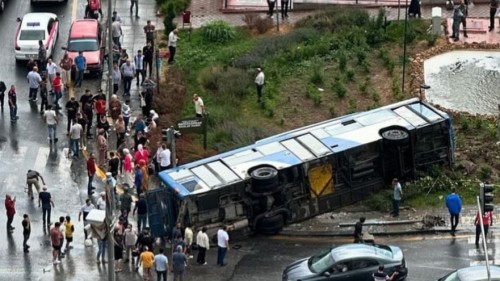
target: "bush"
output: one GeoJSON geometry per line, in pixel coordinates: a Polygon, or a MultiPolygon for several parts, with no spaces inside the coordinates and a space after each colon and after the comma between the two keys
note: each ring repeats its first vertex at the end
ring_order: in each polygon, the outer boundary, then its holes
{"type": "Polygon", "coordinates": [[[248,13],[243,16],[243,20],[249,30],[253,30],[257,32],[259,34],[264,34],[274,26],[273,20],[272,19],[267,17],[263,18],[258,15],[259,14],[252,13],[248,13]]]}
{"type": "Polygon", "coordinates": [[[201,27],[201,31],[205,40],[209,42],[218,43],[225,43],[235,38],[236,34],[234,27],[230,26],[227,22],[220,20],[215,20],[201,27]]]}
{"type": "Polygon", "coordinates": [[[314,84],[315,85],[321,85],[324,81],[324,72],[322,66],[322,65],[317,62],[317,63],[314,64],[312,73],[310,77],[310,82],[314,84]]]}
{"type": "Polygon", "coordinates": [[[222,69],[220,66],[212,66],[202,69],[198,75],[197,80],[198,82],[203,88],[207,90],[216,91],[219,89],[219,85],[222,69]]]}
{"type": "Polygon", "coordinates": [[[247,95],[248,88],[253,84],[252,79],[244,70],[232,67],[228,67],[225,71],[221,72],[218,82],[218,94],[223,97],[232,97],[238,99],[238,100],[247,95]]]}
{"type": "Polygon", "coordinates": [[[336,94],[338,98],[344,98],[347,92],[346,88],[342,80],[338,79],[336,79],[336,81],[332,84],[332,88],[333,90],[336,94]]]}
{"type": "Polygon", "coordinates": [[[319,13],[310,16],[297,22],[296,25],[298,27],[307,27],[316,29],[323,32],[326,31],[330,31],[334,32],[344,28],[351,28],[355,26],[362,27],[367,25],[370,17],[367,11],[363,9],[348,7],[335,7],[335,8],[319,13]]]}
{"type": "Polygon", "coordinates": [[[346,75],[346,79],[351,82],[353,82],[355,79],[355,74],[354,70],[353,70],[349,68],[350,69],[347,69],[345,73],[346,75]]]}

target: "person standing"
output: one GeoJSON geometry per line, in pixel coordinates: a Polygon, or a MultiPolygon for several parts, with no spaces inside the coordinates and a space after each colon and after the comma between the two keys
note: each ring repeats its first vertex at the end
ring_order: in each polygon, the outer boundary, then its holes
{"type": "Polygon", "coordinates": [[[56,265],[60,263],[60,260],[58,259],[60,250],[61,250],[61,241],[60,239],[63,235],[60,230],[60,223],[58,222],[57,221],[50,231],[50,236],[53,250],[52,251],[53,260],[53,264],[56,265]]]}
{"type": "Polygon", "coordinates": [[[74,247],[69,244],[73,242],[74,225],[71,221],[71,220],[70,216],[66,216],[65,219],[64,226],[65,230],[66,244],[65,250],[68,251],[68,250],[73,248],[74,247]]]}
{"type": "Polygon", "coordinates": [[[92,203],[91,199],[86,199],[86,204],[81,207],[78,218],[78,221],[81,221],[82,214],[83,214],[83,218],[84,228],[85,239],[89,238],[88,237],[88,234],[86,230],[85,231],[85,227],[88,223],[86,219],[88,215],[91,210],[95,209],[95,207],[92,203]]]}
{"type": "Polygon", "coordinates": [[[118,176],[119,170],[120,160],[116,152],[110,152],[110,158],[108,162],[108,170],[111,174],[112,178],[113,177],[116,181],[118,176]]]}
{"type": "Polygon", "coordinates": [[[6,212],[7,216],[7,225],[6,229],[10,232],[8,233],[12,233],[15,228],[15,227],[12,226],[13,219],[16,212],[15,204],[16,200],[16,197],[12,198],[9,194],[6,194],[5,203],[6,212]]]}
{"type": "Polygon", "coordinates": [[[146,36],[146,43],[151,42],[152,46],[154,46],[154,41],[156,37],[156,34],[155,27],[151,22],[151,20],[147,20],[147,24],[144,27],[144,32],[146,36]]]}
{"type": "Polygon", "coordinates": [[[11,87],[8,93],[8,103],[10,112],[10,116],[11,122],[16,122],[19,118],[17,115],[17,96],[16,89],[15,85],[11,85],[11,87]]]}
{"type": "Polygon", "coordinates": [[[401,198],[402,200],[403,193],[401,185],[399,182],[400,181],[396,178],[395,177],[392,181],[393,193],[393,209],[392,213],[393,217],[398,217],[399,215],[399,209],[401,198]]]}
{"type": "Polygon", "coordinates": [[[133,168],[132,157],[130,153],[129,149],[125,148],[124,150],[123,148],[124,158],[123,162],[124,180],[125,184],[127,184],[130,188],[132,185],[132,176],[133,168]]]}
{"type": "Polygon", "coordinates": [[[151,280],[152,276],[152,270],[154,263],[154,254],[149,250],[151,249],[147,246],[143,246],[143,251],[140,255],[139,260],[139,265],[141,265],[142,263],[144,281],[148,281],[151,280]]]}
{"type": "Polygon", "coordinates": [[[40,186],[39,181],[41,180],[44,186],[45,184],[44,178],[41,175],[41,174],[36,171],[32,170],[28,170],[27,175],[28,196],[32,201],[34,199],[33,194],[33,190],[32,188],[34,184],[37,192],[38,194],[40,191],[40,186]]]}
{"type": "Polygon", "coordinates": [[[92,186],[93,179],[96,172],[95,154],[93,153],[91,153],[88,159],[86,164],[87,168],[88,178],[88,193],[89,197],[93,192],[93,188],[94,189],[96,188],[92,186]]]}
{"type": "Polygon", "coordinates": [[[454,8],[453,17],[452,31],[452,35],[453,36],[449,37],[453,39],[453,41],[458,41],[459,39],[459,27],[462,21],[463,16],[462,11],[460,5],[456,5],[454,8]]]}
{"type": "Polygon", "coordinates": [[[112,74],[113,86],[113,94],[115,94],[117,93],[119,89],[119,85],[121,82],[121,72],[120,70],[117,62],[113,62],[113,70],[112,74]]]}
{"type": "Polygon", "coordinates": [[[489,228],[493,223],[493,216],[492,212],[484,212],[482,216],[481,216],[479,212],[476,213],[475,224],[476,228],[475,245],[478,246],[479,244],[479,238],[481,234],[481,224],[483,225],[484,231],[484,236],[486,239],[488,232],[489,228]]]}
{"type": "Polygon", "coordinates": [[[48,94],[47,83],[47,79],[46,77],[42,77],[42,80],[40,84],[40,95],[41,99],[40,110],[40,114],[44,115],[43,114],[45,109],[46,110],[48,106],[48,94]]]}
{"type": "Polygon", "coordinates": [[[273,18],[273,14],[275,6],[276,0],[267,0],[268,7],[268,11],[267,16],[268,14],[269,18],[273,18]]]}
{"type": "Polygon", "coordinates": [[[226,254],[229,249],[229,237],[227,231],[227,226],[223,226],[222,228],[218,230],[217,235],[217,244],[218,248],[217,261],[217,265],[221,266],[225,266],[224,259],[226,254]]]}
{"type": "MultiPolygon", "coordinates": [[[[135,171],[134,184],[136,188],[136,194],[139,195],[143,192],[143,188],[144,176],[141,168],[139,164],[138,163],[135,167],[135,171]]],[[[140,230],[140,223],[139,225],[139,232],[140,230]]],[[[137,205],[136,206],[137,208],[137,205]]]]}
{"type": "Polygon", "coordinates": [[[110,114],[114,123],[115,123],[119,116],[120,116],[121,112],[122,105],[120,101],[116,95],[112,95],[111,98],[109,105],[109,108],[110,114]]]}
{"type": "Polygon", "coordinates": [[[138,231],[141,232],[141,227],[142,225],[145,229],[147,226],[147,214],[148,216],[147,209],[147,203],[145,197],[143,193],[139,195],[139,200],[137,201],[133,211],[134,216],[137,210],[137,217],[138,231]]]}
{"type": "Polygon", "coordinates": [[[104,234],[103,237],[99,237],[98,240],[98,250],[96,258],[96,262],[99,263],[102,261],[102,263],[104,263],[106,262],[105,257],[106,248],[107,238],[107,234],[104,234]]]}
{"type": "Polygon", "coordinates": [[[421,18],[421,14],[420,1],[418,0],[411,0],[408,10],[408,16],[411,17],[416,17],[421,18]]]}
{"type": "Polygon", "coordinates": [[[123,193],[120,198],[120,204],[122,212],[122,214],[125,210],[127,217],[131,210],[132,201],[132,197],[129,192],[129,186],[124,184],[123,187],[123,193]]]}
{"type": "Polygon", "coordinates": [[[130,101],[131,100],[127,100],[123,103],[122,104],[122,114],[125,127],[126,136],[128,136],[129,128],[129,123],[131,115],[131,109],[129,105],[130,101]]]}
{"type": "Polygon", "coordinates": [[[49,79],[49,82],[51,86],[51,90],[53,86],[52,82],[56,75],[57,69],[57,64],[53,62],[51,58],[48,58],[47,61],[47,65],[46,67],[47,71],[47,75],[49,79]]]}
{"type": "Polygon", "coordinates": [[[143,47],[144,63],[144,67],[145,75],[147,70],[149,70],[149,74],[148,77],[151,77],[152,73],[153,65],[153,60],[154,52],[153,41],[149,40],[146,45],[146,46],[143,47]]]}
{"type": "Polygon", "coordinates": [[[46,226],[50,226],[51,222],[51,208],[54,207],[54,203],[51,197],[51,193],[47,191],[47,187],[45,185],[39,195],[38,205],[39,209],[40,207],[42,208],[42,212],[43,228],[45,229],[46,226]]]}
{"type": "Polygon", "coordinates": [[[196,116],[197,118],[201,118],[204,116],[205,110],[204,104],[202,99],[196,94],[194,94],[193,97],[193,101],[195,106],[195,110],[196,116]]]}
{"type": "Polygon", "coordinates": [[[193,258],[191,251],[191,249],[193,242],[193,232],[190,224],[187,224],[187,225],[184,231],[184,237],[186,245],[186,254],[187,254],[189,259],[193,258]]]}
{"type": "Polygon", "coordinates": [[[446,205],[450,214],[451,236],[455,236],[456,227],[457,227],[459,220],[460,213],[462,208],[462,201],[460,197],[456,192],[455,188],[451,188],[451,194],[447,195],[446,200],[446,205]]]}
{"type": "Polygon", "coordinates": [[[58,102],[62,97],[62,93],[63,87],[62,79],[59,72],[56,72],[55,78],[52,81],[53,88],[52,90],[54,97],[54,106],[56,110],[61,109],[61,108],[58,102]]]}
{"type": "Polygon", "coordinates": [[[130,10],[130,14],[134,13],[133,12],[133,8],[135,5],[135,17],[138,18],[139,18],[138,13],[138,0],[131,0],[130,10]]]}
{"type": "Polygon", "coordinates": [[[134,260],[132,255],[131,254],[132,250],[135,249],[135,246],[137,242],[137,234],[135,230],[133,229],[133,225],[129,223],[128,223],[126,228],[124,232],[124,241],[126,257],[125,258],[124,263],[128,263],[130,256],[132,259],[132,264],[134,264],[134,260]]]}
{"type": "Polygon", "coordinates": [[[4,107],[4,102],[5,92],[7,89],[6,84],[2,81],[0,81],[0,100],[1,110],[3,113],[4,107]]]}
{"type": "Polygon", "coordinates": [[[84,73],[87,67],[87,62],[85,56],[84,56],[82,51],[79,51],[78,57],[77,55],[74,60],[76,73],[74,86],[77,87],[81,87],[83,80],[84,73]]]}
{"type": "Polygon", "coordinates": [[[102,166],[105,164],[107,151],[108,147],[108,143],[106,138],[104,129],[100,129],[98,135],[97,139],[98,153],[98,166],[102,166]]]}
{"type": "Polygon", "coordinates": [[[70,140],[70,147],[73,153],[73,158],[78,159],[79,158],[80,140],[83,132],[83,128],[81,124],[75,119],[77,118],[73,119],[69,134],[70,140]]]}
{"type": "Polygon", "coordinates": [[[168,38],[168,43],[169,53],[170,53],[168,62],[169,64],[173,64],[175,62],[175,58],[177,42],[179,40],[177,27],[175,29],[170,32],[168,38]]]}
{"type": "Polygon", "coordinates": [[[38,43],[39,46],[38,51],[38,66],[40,66],[40,71],[41,69],[42,73],[46,71],[47,54],[47,51],[45,46],[44,45],[42,40],[39,40],[38,43]]]}
{"type": "Polygon", "coordinates": [[[210,246],[209,238],[206,232],[208,228],[204,227],[198,232],[196,239],[196,242],[198,246],[198,248],[197,263],[201,265],[206,265],[207,263],[205,259],[206,255],[206,251],[209,250],[210,246]]]}
{"type": "Polygon", "coordinates": [[[65,53],[59,64],[60,68],[61,68],[63,83],[64,84],[66,89],[68,89],[71,83],[71,70],[73,63],[73,59],[69,57],[68,53],[65,53]]]}
{"type": "Polygon", "coordinates": [[[100,197],[97,201],[96,206],[98,210],[101,210],[106,211],[106,191],[105,193],[104,191],[100,193],[100,197]]]}
{"type": "Polygon", "coordinates": [[[123,239],[121,234],[119,233],[123,230],[115,231],[117,230],[115,227],[114,238],[114,252],[115,268],[115,272],[120,272],[122,271],[121,264],[120,260],[121,261],[123,257],[123,239]]]}
{"type": "Polygon", "coordinates": [[[163,281],[167,281],[168,263],[168,259],[164,254],[164,249],[160,248],[158,253],[154,258],[154,262],[155,270],[157,274],[157,281],[161,281],[163,277],[163,281]]]}
{"type": "MultiPolygon", "coordinates": [[[[76,100],[74,96],[70,98],[70,100],[66,102],[65,108],[67,112],[67,135],[69,135],[72,121],[76,118],[76,115],[80,107],[79,103],[76,100]]],[[[57,107],[57,103],[56,101],[56,105],[57,107]]]]}
{"type": "Polygon", "coordinates": [[[469,1],[467,0],[461,0],[460,7],[463,16],[462,17],[461,23],[463,27],[464,37],[467,38],[468,38],[466,26],[467,24],[468,11],[468,7],[469,1]]]}
{"type": "Polygon", "coordinates": [[[125,123],[122,115],[119,115],[118,118],[115,123],[114,126],[116,130],[117,138],[117,150],[124,141],[125,141],[126,131],[125,123]]]}
{"type": "Polygon", "coordinates": [[[144,82],[145,77],[145,72],[143,67],[144,63],[144,57],[141,50],[139,50],[138,49],[137,54],[134,58],[134,63],[136,71],[136,76],[137,80],[136,84],[137,88],[139,85],[140,79],[141,81],[140,85],[142,86],[144,82]]]}
{"type": "Polygon", "coordinates": [[[284,20],[288,19],[289,15],[288,17],[288,10],[289,0],[281,0],[281,12],[282,20],[284,20]]]}
{"type": "Polygon", "coordinates": [[[171,152],[168,145],[164,144],[162,144],[162,150],[159,155],[160,163],[160,171],[162,171],[171,168],[171,152]]]}
{"type": "Polygon", "coordinates": [[[262,93],[265,77],[264,73],[261,68],[257,68],[258,73],[255,79],[256,89],[257,87],[257,94],[258,102],[259,104],[262,100],[262,93]]]}
{"type": "Polygon", "coordinates": [[[498,0],[490,0],[490,20],[489,31],[492,31],[494,28],[494,22],[496,13],[499,5],[498,0]]]}
{"type": "Polygon", "coordinates": [[[47,123],[48,133],[49,142],[50,144],[54,143],[58,141],[57,134],[57,130],[58,118],[56,113],[53,109],[51,105],[49,105],[47,110],[45,111],[43,116],[46,123],[47,123]]]}
{"type": "Polygon", "coordinates": [[[38,72],[38,67],[33,67],[32,71],[31,71],[27,74],[27,78],[29,86],[29,100],[32,101],[37,101],[37,96],[40,84],[42,80],[41,76],[38,72]]]}
{"type": "Polygon", "coordinates": [[[172,256],[172,261],[173,273],[174,275],[173,280],[176,281],[178,280],[183,281],[183,276],[187,262],[187,258],[185,254],[183,253],[183,249],[181,245],[180,245],[175,248],[175,251],[172,256]]]}
{"type": "Polygon", "coordinates": [[[399,273],[400,272],[396,271],[389,277],[387,273],[384,272],[384,265],[380,265],[377,272],[373,273],[372,276],[374,279],[374,281],[393,281],[397,276],[399,273]]]}
{"type": "Polygon", "coordinates": [[[363,223],[365,222],[365,218],[363,217],[362,216],[356,224],[355,223],[354,238],[354,243],[363,243],[363,223]]]}
{"type": "Polygon", "coordinates": [[[112,36],[113,42],[120,50],[121,48],[120,38],[123,34],[122,31],[121,24],[118,20],[117,22],[115,17],[112,17],[112,36]]]}
{"type": "Polygon", "coordinates": [[[65,218],[64,216],[60,216],[59,219],[59,229],[61,233],[60,238],[60,247],[58,259],[60,260],[65,257],[65,253],[63,249],[64,242],[65,226],[64,227],[65,218]]]}
{"type": "Polygon", "coordinates": [[[121,67],[122,76],[124,84],[124,95],[126,95],[130,96],[130,92],[131,84],[135,74],[135,65],[131,63],[130,59],[127,59],[127,60],[121,67]]]}
{"type": "Polygon", "coordinates": [[[24,214],[23,217],[22,225],[23,229],[23,247],[24,253],[28,253],[29,251],[30,246],[27,243],[29,239],[31,231],[31,223],[28,214],[24,214]]]}

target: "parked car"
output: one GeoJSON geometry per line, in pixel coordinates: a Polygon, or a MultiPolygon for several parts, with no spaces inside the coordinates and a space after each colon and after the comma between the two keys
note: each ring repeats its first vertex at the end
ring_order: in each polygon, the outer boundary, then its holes
{"type": "MultiPolygon", "coordinates": [[[[473,266],[456,270],[437,280],[439,281],[488,281],[487,273],[487,269],[485,265],[479,266],[473,266]]],[[[500,266],[490,265],[490,271],[491,279],[496,281],[500,280],[500,266]]]]}
{"type": "Polygon", "coordinates": [[[29,13],[20,18],[17,19],[18,25],[15,37],[15,59],[19,61],[20,60],[38,59],[39,40],[41,39],[47,51],[47,57],[53,56],[59,33],[59,24],[57,16],[52,13],[29,13]]]}
{"type": "MultiPolygon", "coordinates": [[[[100,75],[102,73],[105,47],[103,41],[105,37],[104,30],[97,20],[93,19],[83,19],[79,20],[75,20],[72,24],[69,33],[68,44],[64,48],[73,61],[80,51],[82,51],[87,63],[87,67],[85,74],[91,73],[100,75]]],[[[74,64],[72,68],[76,68],[74,64]]]]}
{"type": "Polygon", "coordinates": [[[346,281],[373,281],[372,274],[377,271],[380,265],[384,265],[386,273],[390,275],[396,271],[400,272],[397,276],[396,280],[400,281],[406,279],[408,272],[407,265],[402,251],[399,247],[386,245],[374,244],[347,244],[326,250],[318,254],[295,262],[287,266],[283,272],[282,281],[328,280],[333,281],[339,280],[346,281]]]}

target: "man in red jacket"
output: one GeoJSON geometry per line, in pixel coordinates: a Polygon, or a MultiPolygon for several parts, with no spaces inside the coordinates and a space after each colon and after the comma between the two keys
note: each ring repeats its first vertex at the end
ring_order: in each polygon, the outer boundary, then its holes
{"type": "Polygon", "coordinates": [[[94,153],[91,153],[87,161],[87,169],[89,181],[88,182],[88,194],[89,196],[92,195],[94,187],[92,185],[93,178],[96,172],[95,156],[94,153]]]}
{"type": "Polygon", "coordinates": [[[13,198],[9,195],[7,193],[5,201],[5,206],[7,214],[7,229],[11,234],[15,228],[13,227],[12,226],[13,219],[16,212],[15,207],[15,203],[16,199],[15,197],[13,198]]]}

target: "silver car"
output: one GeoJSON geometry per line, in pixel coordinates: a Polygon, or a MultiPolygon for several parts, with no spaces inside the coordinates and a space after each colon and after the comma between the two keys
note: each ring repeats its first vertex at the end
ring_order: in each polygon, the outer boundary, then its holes
{"type": "MultiPolygon", "coordinates": [[[[488,281],[487,274],[487,269],[485,265],[475,266],[459,269],[450,273],[442,278],[438,279],[438,281],[488,281]]],[[[500,267],[492,265],[491,264],[490,269],[491,281],[500,281],[500,267]]]]}

